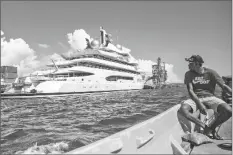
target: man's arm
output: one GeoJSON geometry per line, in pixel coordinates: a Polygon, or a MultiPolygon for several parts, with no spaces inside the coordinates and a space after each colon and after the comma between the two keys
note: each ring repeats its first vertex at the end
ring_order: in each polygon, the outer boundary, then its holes
{"type": "Polygon", "coordinates": [[[216,82],[222,89],[224,91],[230,94],[232,94],[232,90],[229,86],[224,83],[224,81],[219,75],[216,71],[212,70],[212,72],[216,80],[216,82]]]}
{"type": "Polygon", "coordinates": [[[206,115],[207,114],[205,105],[202,103],[200,101],[196,94],[194,93],[192,84],[190,81],[187,85],[187,87],[189,94],[191,98],[196,104],[197,106],[200,110],[200,112],[206,115]]]}
{"type": "Polygon", "coordinates": [[[232,89],[227,85],[221,82],[217,81],[217,83],[222,89],[224,91],[230,94],[232,94],[232,89]]]}

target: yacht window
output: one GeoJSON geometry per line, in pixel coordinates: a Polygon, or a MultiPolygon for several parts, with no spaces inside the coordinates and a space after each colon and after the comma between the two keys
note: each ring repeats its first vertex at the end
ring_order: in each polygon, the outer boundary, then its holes
{"type": "Polygon", "coordinates": [[[133,80],[133,77],[119,76],[110,76],[105,78],[107,79],[105,80],[110,81],[117,81],[118,79],[121,80],[119,79],[129,80],[133,80]]]}
{"type": "Polygon", "coordinates": [[[69,73],[69,77],[73,77],[73,73],[69,73]]]}

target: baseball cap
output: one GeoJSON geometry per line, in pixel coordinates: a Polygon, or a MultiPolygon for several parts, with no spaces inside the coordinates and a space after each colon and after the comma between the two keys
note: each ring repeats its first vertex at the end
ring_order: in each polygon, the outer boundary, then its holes
{"type": "Polygon", "coordinates": [[[195,62],[204,63],[204,62],[201,56],[197,55],[193,55],[189,58],[185,58],[185,60],[191,62],[195,62]]]}

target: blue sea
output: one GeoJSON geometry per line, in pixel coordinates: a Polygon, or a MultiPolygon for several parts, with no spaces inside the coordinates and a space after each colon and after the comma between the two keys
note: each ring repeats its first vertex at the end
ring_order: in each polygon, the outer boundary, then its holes
{"type": "Polygon", "coordinates": [[[151,89],[102,93],[83,94],[58,97],[29,98],[21,99],[1,99],[1,152],[4,154],[14,154],[29,153],[33,154],[44,153],[63,153],[91,143],[125,129],[159,114],[173,106],[188,98],[188,94],[185,85],[180,84],[172,87],[166,87],[162,89],[151,90],[151,89]]]}

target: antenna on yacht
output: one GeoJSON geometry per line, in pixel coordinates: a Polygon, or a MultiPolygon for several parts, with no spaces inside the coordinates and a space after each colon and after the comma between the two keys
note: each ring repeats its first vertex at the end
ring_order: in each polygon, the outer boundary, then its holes
{"type": "Polygon", "coordinates": [[[58,71],[58,68],[53,59],[51,57],[51,60],[53,63],[56,69],[55,71],[58,71]]]}
{"type": "Polygon", "coordinates": [[[100,30],[101,34],[101,38],[100,41],[101,39],[101,44],[104,45],[106,44],[105,40],[106,32],[101,25],[100,30]]]}

